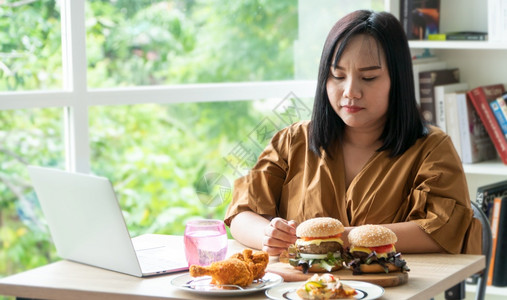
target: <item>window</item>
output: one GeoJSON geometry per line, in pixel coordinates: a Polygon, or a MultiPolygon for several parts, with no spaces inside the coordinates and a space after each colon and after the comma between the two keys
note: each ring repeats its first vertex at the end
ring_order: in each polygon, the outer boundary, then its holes
{"type": "Polygon", "coordinates": [[[174,0],[169,1],[88,1],[86,9],[88,71],[88,82],[90,87],[107,87],[176,84],[220,82],[231,82],[293,79],[293,43],[297,36],[297,1],[235,1],[224,5],[224,1],[199,1],[174,0]]]}
{"type": "Polygon", "coordinates": [[[57,89],[62,87],[62,66],[60,9],[55,1],[41,0],[43,1],[4,1],[0,6],[0,38],[1,42],[0,47],[0,91],[27,90],[40,90],[57,89]]]}
{"type": "Polygon", "coordinates": [[[51,165],[63,168],[65,163],[64,158],[63,123],[63,110],[59,108],[52,108],[40,109],[36,108],[18,110],[0,111],[0,271],[0,275],[16,272],[27,267],[45,264],[56,258],[55,252],[49,238],[50,238],[34,192],[29,181],[25,166],[29,164],[40,165],[51,165]]]}
{"type": "Polygon", "coordinates": [[[181,233],[186,219],[197,216],[223,218],[234,179],[248,171],[274,131],[298,120],[309,118],[321,48],[328,30],[338,17],[356,8],[383,9],[383,0],[344,1],[262,1],[256,0],[234,1],[224,6],[222,1],[80,0],[4,1],[0,6],[0,33],[6,42],[0,45],[0,136],[3,140],[0,176],[0,276],[15,273],[57,259],[25,170],[27,163],[96,174],[110,178],[115,186],[131,234],[154,233],[181,233]],[[40,228],[40,234],[30,234],[35,228],[40,228]]]}

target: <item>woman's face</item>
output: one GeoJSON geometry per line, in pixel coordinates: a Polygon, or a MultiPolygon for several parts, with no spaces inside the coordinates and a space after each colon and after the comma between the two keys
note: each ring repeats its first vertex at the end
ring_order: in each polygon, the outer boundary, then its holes
{"type": "Polygon", "coordinates": [[[344,122],[347,126],[359,129],[382,129],[385,125],[389,99],[389,92],[391,84],[384,52],[381,48],[377,46],[375,39],[367,35],[361,34],[351,38],[336,66],[331,66],[330,74],[326,84],[327,92],[330,103],[334,110],[344,122]]]}

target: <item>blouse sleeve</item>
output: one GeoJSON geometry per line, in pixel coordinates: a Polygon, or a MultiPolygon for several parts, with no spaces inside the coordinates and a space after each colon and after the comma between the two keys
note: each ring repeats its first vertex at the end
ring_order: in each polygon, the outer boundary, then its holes
{"type": "Polygon", "coordinates": [[[411,210],[408,215],[408,220],[416,223],[427,233],[444,249],[450,253],[459,253],[480,254],[481,244],[480,233],[481,227],[480,222],[473,217],[465,176],[460,159],[455,150],[449,137],[445,136],[426,156],[417,172],[412,190],[410,194],[411,210]]]}
{"type": "Polygon", "coordinates": [[[288,167],[287,159],[291,140],[290,127],[282,130],[275,134],[270,143],[261,154],[256,164],[249,173],[245,176],[238,178],[234,183],[232,200],[227,210],[224,221],[229,226],[232,219],[238,214],[244,211],[252,211],[260,215],[277,216],[277,207],[288,167]]]}

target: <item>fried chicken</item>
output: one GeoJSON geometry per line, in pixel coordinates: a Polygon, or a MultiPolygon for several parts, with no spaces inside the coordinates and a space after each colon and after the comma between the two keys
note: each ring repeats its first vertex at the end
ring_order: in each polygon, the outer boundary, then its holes
{"type": "Polygon", "coordinates": [[[231,258],[226,260],[215,262],[208,266],[191,265],[189,270],[192,277],[198,277],[207,275],[212,277],[211,284],[226,285],[237,285],[243,287],[250,285],[253,281],[253,274],[249,267],[249,264],[237,258],[231,258]]]}
{"type": "Polygon", "coordinates": [[[207,275],[212,277],[211,284],[224,285],[237,285],[243,287],[250,285],[255,280],[262,278],[265,274],[265,270],[269,261],[269,255],[263,251],[258,251],[253,253],[251,249],[246,249],[241,253],[237,253],[225,260],[212,263],[210,266],[204,267],[197,265],[191,265],[189,270],[192,277],[198,277],[207,275]]]}
{"type": "Polygon", "coordinates": [[[263,251],[260,251],[253,253],[252,260],[254,264],[254,270],[253,268],[254,276],[254,280],[264,277],[266,268],[269,262],[269,256],[267,252],[263,251]]]}
{"type": "Polygon", "coordinates": [[[248,263],[248,264],[253,263],[250,267],[253,273],[254,279],[255,280],[262,278],[265,274],[265,270],[269,261],[269,255],[264,251],[258,251],[254,253],[251,249],[246,249],[241,253],[237,253],[231,256],[231,258],[235,258],[239,259],[248,263]]]}

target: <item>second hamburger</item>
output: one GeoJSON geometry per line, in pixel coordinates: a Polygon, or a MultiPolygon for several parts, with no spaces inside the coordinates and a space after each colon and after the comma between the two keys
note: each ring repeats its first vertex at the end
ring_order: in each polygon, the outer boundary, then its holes
{"type": "Polygon", "coordinates": [[[331,272],[341,269],[343,265],[343,243],[341,236],[344,230],[343,224],[337,219],[326,217],[319,217],[304,221],[296,228],[296,234],[298,238],[292,250],[296,252],[295,258],[290,259],[289,263],[294,267],[302,270],[305,274],[309,272],[331,272]]]}
{"type": "Polygon", "coordinates": [[[396,252],[394,245],[397,241],[397,236],[393,231],[386,227],[379,225],[362,225],[351,230],[348,235],[348,240],[350,245],[348,265],[352,270],[354,275],[358,275],[364,273],[386,273],[400,271],[409,271],[405,261],[401,258],[401,254],[396,252]]]}

